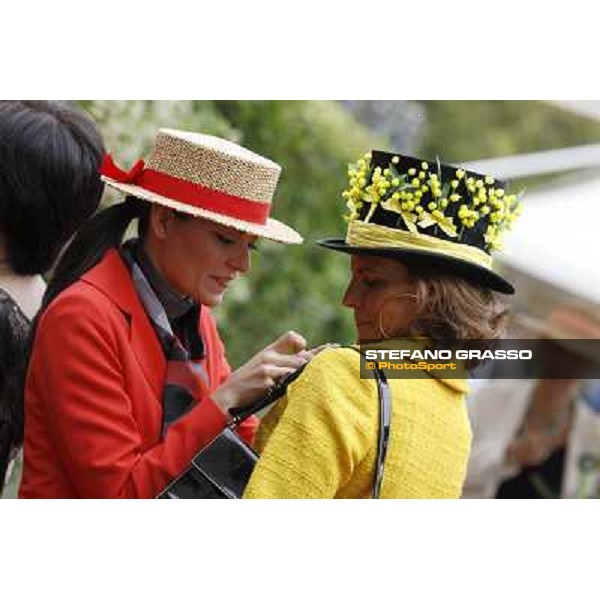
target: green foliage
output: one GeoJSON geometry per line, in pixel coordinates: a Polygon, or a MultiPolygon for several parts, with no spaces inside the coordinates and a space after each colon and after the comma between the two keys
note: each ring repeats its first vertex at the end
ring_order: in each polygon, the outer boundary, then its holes
{"type": "MultiPolygon", "coordinates": [[[[120,101],[82,101],[78,102],[99,122],[107,150],[112,153],[117,163],[128,168],[138,159],[147,155],[150,149],[158,128],[163,127],[185,130],[198,131],[235,140],[240,134],[216,111],[212,102],[184,101],[154,101],[146,100],[120,101]]],[[[107,190],[103,202],[104,207],[118,200],[123,196],[113,190],[107,190]]]]}
{"type": "Polygon", "coordinates": [[[424,156],[432,159],[438,154],[447,162],[458,162],[551,149],[597,142],[600,138],[600,122],[569,113],[555,106],[539,101],[428,101],[423,103],[426,111],[426,121],[425,130],[419,152],[424,156]]]}
{"type": "Polygon", "coordinates": [[[340,194],[347,181],[347,164],[368,149],[385,143],[366,131],[337,103],[310,101],[256,102],[230,101],[215,103],[223,116],[238,130],[243,132],[241,143],[279,163],[283,170],[274,204],[274,216],[295,228],[306,238],[302,246],[287,246],[264,241],[255,257],[250,275],[242,282],[243,292],[238,292],[237,287],[217,312],[232,362],[237,364],[281,333],[293,329],[303,334],[311,345],[332,341],[348,342],[355,338],[350,311],[341,308],[340,301],[349,277],[349,258],[320,248],[314,242],[323,237],[345,234],[345,223],[341,217],[345,206],[340,194]]]}
{"type": "MultiPolygon", "coordinates": [[[[278,162],[283,169],[274,204],[274,216],[294,227],[304,235],[306,242],[301,246],[286,246],[264,240],[253,258],[253,268],[247,276],[237,281],[216,313],[232,365],[238,365],[290,328],[302,333],[312,345],[333,341],[349,341],[353,339],[353,327],[350,312],[340,308],[340,300],[348,279],[348,258],[316,247],[314,240],[331,235],[343,235],[346,227],[342,217],[344,203],[340,194],[345,184],[347,164],[366,150],[385,143],[366,131],[338,103],[306,101],[237,101],[221,102],[199,101],[83,101],[82,105],[98,120],[106,140],[106,145],[119,163],[129,167],[138,157],[146,155],[158,127],[170,127],[218,135],[240,143],[278,162]]],[[[116,200],[120,195],[107,191],[105,205],[116,200]]]]}
{"type": "MultiPolygon", "coordinates": [[[[348,257],[316,247],[316,239],[345,233],[343,190],[347,185],[346,165],[371,148],[390,149],[390,144],[366,130],[338,103],[323,101],[83,101],[83,105],[98,119],[110,149],[119,163],[129,167],[138,157],[146,155],[158,127],[170,127],[215,134],[238,142],[282,164],[283,170],[274,205],[274,216],[300,231],[307,241],[301,246],[289,246],[263,241],[254,257],[252,271],[234,285],[216,313],[232,365],[238,365],[289,328],[301,332],[313,346],[328,341],[348,342],[354,338],[351,312],[340,307],[340,301],[349,277],[348,257]]],[[[600,124],[540,102],[504,101],[430,101],[425,103],[426,126],[421,147],[414,153],[432,159],[438,155],[446,161],[453,162],[560,147],[597,141],[600,136],[600,124]]],[[[107,195],[108,203],[116,196],[107,195]]]]}
{"type": "Polygon", "coordinates": [[[195,130],[232,139],[239,135],[215,109],[213,102],[183,101],[160,101],[138,100],[136,101],[81,101],[80,103],[100,124],[107,148],[123,163],[128,164],[147,154],[151,147],[152,142],[159,127],[195,130]]]}

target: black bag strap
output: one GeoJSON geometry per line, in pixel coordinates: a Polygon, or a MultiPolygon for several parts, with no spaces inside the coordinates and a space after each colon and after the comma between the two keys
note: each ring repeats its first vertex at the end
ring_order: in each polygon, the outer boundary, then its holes
{"type": "Polygon", "coordinates": [[[377,382],[379,402],[379,421],[378,444],[378,449],[376,465],[376,476],[373,494],[373,498],[376,499],[380,497],[381,488],[383,480],[385,465],[385,461],[387,453],[391,428],[391,394],[385,374],[378,367],[375,371],[377,374],[377,382]]]}
{"type": "MultiPolygon", "coordinates": [[[[384,475],[385,463],[389,441],[391,426],[391,394],[385,373],[376,365],[372,373],[374,373],[378,391],[379,411],[378,445],[375,472],[375,478],[372,495],[373,499],[379,499],[384,475]]],[[[347,346],[360,354],[364,358],[363,354],[358,348],[351,346],[347,346]]]]}
{"type": "MultiPolygon", "coordinates": [[[[386,376],[382,370],[377,367],[372,371],[377,385],[379,409],[378,445],[375,472],[375,478],[372,495],[374,499],[379,498],[384,474],[385,462],[389,441],[391,426],[391,394],[386,376]]],[[[233,428],[246,419],[277,401],[286,391],[290,383],[300,376],[306,365],[300,368],[276,383],[263,397],[247,406],[230,410],[231,418],[228,423],[228,427],[233,428]]],[[[349,348],[364,356],[360,350],[353,346],[338,346],[345,348],[349,348]]]]}
{"type": "Polygon", "coordinates": [[[266,394],[257,400],[245,406],[233,408],[229,410],[230,418],[227,424],[228,428],[233,428],[251,416],[263,409],[268,407],[284,395],[290,383],[300,376],[306,366],[306,364],[278,381],[268,390],[266,394]]]}

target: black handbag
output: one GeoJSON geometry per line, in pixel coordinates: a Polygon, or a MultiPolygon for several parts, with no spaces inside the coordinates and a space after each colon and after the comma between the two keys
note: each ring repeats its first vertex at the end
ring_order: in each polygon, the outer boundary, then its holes
{"type": "MultiPolygon", "coordinates": [[[[287,388],[302,372],[302,367],[273,386],[266,395],[253,403],[240,409],[230,411],[231,417],[225,429],[195,456],[187,470],[156,497],[160,499],[234,499],[241,498],[252,473],[259,456],[235,431],[235,427],[247,418],[274,403],[286,392],[287,388]]],[[[377,458],[372,497],[379,498],[383,476],[391,422],[391,395],[385,374],[380,369],[372,371],[377,382],[379,405],[379,422],[377,458]]]]}

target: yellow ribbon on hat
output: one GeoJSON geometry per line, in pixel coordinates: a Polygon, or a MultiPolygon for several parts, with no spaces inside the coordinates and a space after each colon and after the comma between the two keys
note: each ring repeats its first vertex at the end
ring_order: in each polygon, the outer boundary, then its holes
{"type": "Polygon", "coordinates": [[[351,246],[357,246],[369,248],[394,248],[412,250],[419,250],[433,252],[473,263],[488,269],[492,269],[492,257],[482,250],[468,245],[444,240],[424,234],[394,229],[381,225],[354,220],[349,223],[347,232],[346,243],[351,246]]]}

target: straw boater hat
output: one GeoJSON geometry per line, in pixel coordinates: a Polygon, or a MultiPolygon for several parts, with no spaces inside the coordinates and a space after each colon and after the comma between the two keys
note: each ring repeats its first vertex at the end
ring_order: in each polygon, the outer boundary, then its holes
{"type": "Polygon", "coordinates": [[[346,239],[329,238],[319,242],[323,247],[351,254],[367,254],[397,258],[410,265],[435,268],[453,273],[482,286],[508,294],[514,293],[513,286],[493,270],[491,252],[500,247],[500,238],[503,231],[509,228],[522,207],[516,196],[505,192],[504,184],[489,177],[437,162],[431,163],[412,157],[374,150],[349,167],[349,188],[342,193],[350,212],[346,217],[348,225],[346,239]]]}
{"type": "Polygon", "coordinates": [[[101,169],[102,180],[112,187],[141,199],[160,204],[184,213],[204,218],[241,231],[285,243],[296,244],[304,240],[297,232],[283,223],[269,217],[273,196],[281,170],[278,164],[232,142],[208,135],[167,129],[159,129],[152,152],[146,163],[141,159],[128,171],[121,170],[113,161],[111,156],[107,155],[101,169]]]}

